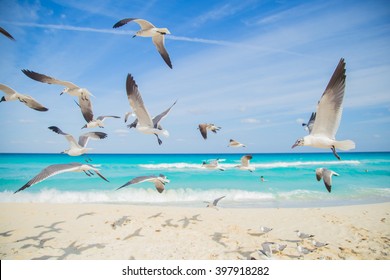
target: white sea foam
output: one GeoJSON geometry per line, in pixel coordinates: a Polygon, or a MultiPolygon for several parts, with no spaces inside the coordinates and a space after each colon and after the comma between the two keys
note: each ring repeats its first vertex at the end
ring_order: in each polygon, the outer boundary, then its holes
{"type": "MultiPolygon", "coordinates": [[[[357,165],[361,162],[357,160],[347,160],[345,161],[305,161],[283,162],[259,163],[251,163],[252,166],[256,168],[284,168],[304,166],[335,165],[357,165]]],[[[198,169],[202,168],[200,164],[196,164],[180,162],[175,163],[169,163],[147,164],[140,164],[139,167],[147,169],[198,169]]],[[[220,164],[220,167],[227,169],[233,169],[240,163],[238,162],[234,163],[226,163],[220,164]]]]}

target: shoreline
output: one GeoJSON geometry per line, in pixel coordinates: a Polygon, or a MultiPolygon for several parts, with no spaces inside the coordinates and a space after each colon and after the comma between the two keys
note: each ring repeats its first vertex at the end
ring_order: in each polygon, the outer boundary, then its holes
{"type": "Polygon", "coordinates": [[[209,260],[268,259],[256,253],[263,242],[274,242],[288,245],[282,253],[274,254],[271,259],[352,260],[390,260],[390,202],[382,203],[347,206],[303,208],[226,208],[212,209],[204,207],[184,207],[124,204],[78,203],[61,204],[57,203],[0,203],[0,256],[1,260],[34,259],[118,260],[138,259],[149,260],[156,259],[209,260]],[[298,243],[310,249],[314,247],[309,239],[301,241],[293,231],[298,229],[303,232],[315,235],[314,240],[330,244],[301,257],[296,248],[298,243]],[[271,232],[264,234],[259,233],[260,225],[274,228],[271,232]]]}

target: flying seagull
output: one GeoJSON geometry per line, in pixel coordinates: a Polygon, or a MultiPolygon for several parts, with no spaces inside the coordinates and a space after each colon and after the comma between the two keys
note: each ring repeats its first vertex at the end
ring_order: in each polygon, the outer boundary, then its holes
{"type": "Polygon", "coordinates": [[[317,106],[316,114],[314,123],[309,135],[299,139],[295,143],[292,147],[293,148],[297,146],[310,146],[320,148],[330,148],[335,156],[340,160],[340,158],[336,151],[336,149],[346,150],[355,149],[355,144],[352,140],[336,141],[335,136],[340,124],[342,113],[342,106],[344,95],[346,74],[345,73],[345,63],[343,57],[339,62],[317,106]]]}
{"type": "Polygon", "coordinates": [[[107,134],[102,132],[89,132],[81,135],[79,138],[78,142],[76,142],[75,138],[71,135],[62,131],[61,129],[55,126],[50,126],[49,129],[60,135],[64,135],[70,145],[70,148],[62,152],[67,154],[71,156],[78,156],[84,154],[92,149],[93,148],[87,148],[88,141],[91,139],[95,140],[107,138],[107,134]]]}
{"type": "Polygon", "coordinates": [[[169,137],[169,132],[160,126],[160,121],[169,113],[171,109],[176,103],[176,102],[169,108],[157,116],[152,119],[149,114],[145,106],[140,93],[132,75],[128,73],[126,84],[126,89],[129,102],[131,107],[137,118],[135,126],[137,130],[143,133],[148,134],[154,134],[157,138],[159,146],[162,142],[158,135],[162,134],[166,137],[169,137]]]}
{"type": "Polygon", "coordinates": [[[312,112],[310,119],[309,119],[308,123],[302,123],[302,126],[306,128],[309,133],[310,134],[312,130],[316,116],[316,112],[312,112]]]}
{"type": "Polygon", "coordinates": [[[5,28],[0,27],[0,33],[1,33],[10,39],[14,41],[15,41],[14,37],[8,32],[4,29],[5,28]]]}
{"type": "Polygon", "coordinates": [[[204,203],[207,203],[206,207],[214,208],[218,210],[218,208],[216,207],[218,203],[221,199],[225,198],[227,196],[223,196],[221,197],[220,197],[216,199],[213,200],[213,202],[204,201],[204,203]]]}
{"type": "Polygon", "coordinates": [[[206,141],[207,137],[207,130],[209,130],[215,133],[222,128],[214,125],[214,124],[203,123],[198,125],[198,129],[199,129],[202,136],[206,141]]]}
{"type": "Polygon", "coordinates": [[[47,111],[48,109],[46,108],[35,100],[35,99],[30,96],[19,93],[11,88],[3,84],[0,84],[0,90],[3,91],[6,95],[1,98],[0,101],[1,102],[11,101],[18,100],[23,103],[27,106],[35,110],[40,111],[47,111]]]}
{"type": "Polygon", "coordinates": [[[329,193],[331,192],[332,179],[332,175],[339,176],[339,174],[331,170],[329,170],[325,168],[317,168],[316,171],[316,175],[317,181],[321,181],[319,180],[323,179],[325,186],[329,193]]]}
{"type": "Polygon", "coordinates": [[[45,168],[38,174],[18,190],[13,193],[19,192],[50,177],[61,173],[68,172],[84,172],[86,175],[91,176],[93,171],[100,177],[105,181],[109,182],[99,171],[94,165],[89,164],[71,163],[66,164],[57,164],[51,165],[45,168]]]}
{"type": "Polygon", "coordinates": [[[253,158],[252,155],[246,155],[241,157],[241,165],[238,165],[235,167],[241,170],[247,170],[251,172],[252,172],[256,169],[254,167],[249,165],[250,160],[253,158]]]}
{"type": "Polygon", "coordinates": [[[202,163],[202,167],[208,169],[219,169],[220,171],[224,171],[225,169],[220,167],[219,164],[219,160],[217,159],[215,160],[213,160],[209,162],[203,161],[202,163]]]}
{"type": "Polygon", "coordinates": [[[165,190],[164,189],[165,184],[170,182],[165,175],[161,174],[158,176],[153,175],[149,176],[142,176],[136,177],[131,180],[117,189],[118,190],[129,185],[134,184],[145,182],[150,182],[154,183],[156,188],[159,193],[161,193],[165,190]]]}
{"type": "Polygon", "coordinates": [[[108,115],[100,116],[95,119],[94,116],[92,109],[92,105],[89,99],[87,100],[79,100],[84,104],[83,108],[76,100],[75,102],[81,109],[82,113],[84,117],[87,122],[88,123],[81,128],[87,128],[96,128],[94,127],[104,128],[104,123],[103,123],[106,118],[121,118],[118,116],[108,115]]]}
{"type": "Polygon", "coordinates": [[[61,95],[64,93],[68,93],[69,95],[78,97],[78,104],[81,109],[82,114],[87,123],[93,121],[93,117],[92,106],[90,96],[94,96],[85,88],[81,88],[71,82],[59,80],[55,78],[29,70],[23,69],[22,72],[27,76],[34,80],[44,83],[51,84],[56,84],[60,85],[65,86],[64,90],[59,94],[61,95]]]}
{"type": "Polygon", "coordinates": [[[297,236],[302,239],[311,238],[315,236],[313,235],[304,233],[299,231],[300,230],[296,230],[293,232],[296,232],[297,236]]]}
{"type": "Polygon", "coordinates": [[[167,28],[157,28],[151,23],[143,19],[133,18],[126,18],[117,22],[112,28],[117,28],[122,26],[126,24],[131,21],[133,21],[140,25],[141,29],[137,31],[133,38],[137,36],[144,37],[152,37],[152,40],[158,51],[168,66],[172,69],[172,64],[168,53],[165,48],[164,43],[164,38],[166,34],[171,34],[167,28]]]}
{"type": "Polygon", "coordinates": [[[240,147],[246,147],[245,145],[235,140],[231,139],[230,140],[230,141],[228,147],[230,146],[231,147],[237,148],[240,147]]]}

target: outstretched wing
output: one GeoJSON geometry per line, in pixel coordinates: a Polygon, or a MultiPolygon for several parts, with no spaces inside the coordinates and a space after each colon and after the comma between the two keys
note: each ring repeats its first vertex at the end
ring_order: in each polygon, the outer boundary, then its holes
{"type": "Polygon", "coordinates": [[[175,101],[169,108],[155,117],[153,119],[153,124],[155,128],[158,128],[159,124],[160,121],[167,116],[168,113],[170,112],[171,108],[175,105],[177,101],[175,101]]]}
{"type": "Polygon", "coordinates": [[[342,106],[344,94],[346,74],[345,73],[345,64],[344,59],[340,59],[339,63],[332,76],[317,106],[316,118],[311,132],[312,135],[322,135],[334,139],[339,126],[342,114],[342,106]]]}
{"type": "Polygon", "coordinates": [[[70,82],[66,81],[59,80],[55,78],[42,74],[32,71],[25,69],[23,69],[22,72],[27,76],[32,79],[43,83],[54,84],[62,85],[68,88],[77,88],[78,86],[70,82]]]}

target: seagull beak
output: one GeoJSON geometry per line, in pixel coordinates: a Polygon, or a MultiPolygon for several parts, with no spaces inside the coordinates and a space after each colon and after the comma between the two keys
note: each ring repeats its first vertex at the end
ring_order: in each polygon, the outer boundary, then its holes
{"type": "Polygon", "coordinates": [[[60,95],[61,95],[65,92],[61,92],[60,95]]]}
{"type": "Polygon", "coordinates": [[[292,147],[292,149],[296,147],[297,145],[298,147],[298,141],[297,141],[293,144],[295,145],[292,145],[291,149],[292,147]]]}
{"type": "Polygon", "coordinates": [[[138,35],[133,35],[132,38],[136,37],[138,35]]]}
{"type": "Polygon", "coordinates": [[[87,128],[87,125],[85,125],[80,129],[87,128]]]}

